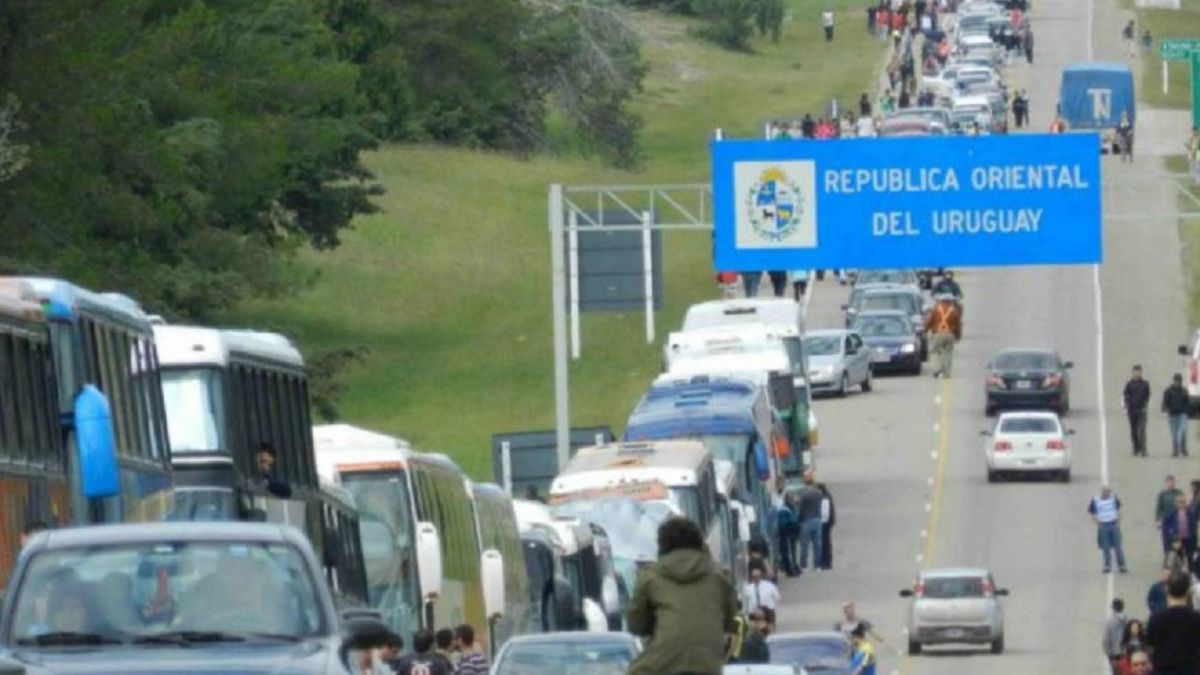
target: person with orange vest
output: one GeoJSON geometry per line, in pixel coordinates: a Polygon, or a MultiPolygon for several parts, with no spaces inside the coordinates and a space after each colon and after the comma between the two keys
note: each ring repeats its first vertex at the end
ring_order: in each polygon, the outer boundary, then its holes
{"type": "Polygon", "coordinates": [[[930,335],[929,342],[931,354],[935,357],[937,367],[934,377],[950,377],[953,363],[953,352],[955,344],[961,338],[962,330],[961,311],[957,302],[949,297],[942,297],[935,305],[927,318],[925,328],[930,335]]]}

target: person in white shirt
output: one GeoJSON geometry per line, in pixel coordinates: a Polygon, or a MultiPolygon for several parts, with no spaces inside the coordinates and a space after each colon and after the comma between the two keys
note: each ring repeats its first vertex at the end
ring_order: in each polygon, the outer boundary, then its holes
{"type": "Polygon", "coordinates": [[[876,136],[876,130],[874,121],[870,115],[863,115],[857,120],[856,127],[857,137],[863,138],[876,136]]]}
{"type": "Polygon", "coordinates": [[[822,24],[824,29],[825,39],[828,42],[833,40],[834,32],[834,16],[832,11],[827,10],[822,13],[822,24]]]}
{"type": "Polygon", "coordinates": [[[755,568],[750,571],[750,580],[744,590],[744,602],[747,613],[752,613],[757,610],[762,611],[767,618],[769,624],[774,628],[777,607],[780,600],[780,594],[776,585],[771,581],[764,579],[760,569],[755,568]]]}

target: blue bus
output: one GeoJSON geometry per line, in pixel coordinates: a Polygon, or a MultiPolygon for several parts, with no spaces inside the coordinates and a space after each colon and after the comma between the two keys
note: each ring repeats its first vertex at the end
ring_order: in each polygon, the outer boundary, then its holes
{"type": "Polygon", "coordinates": [[[95,293],[58,279],[27,278],[11,282],[24,284],[42,306],[48,326],[58,418],[62,423],[64,456],[70,492],[70,522],[77,525],[123,522],[152,522],[162,520],[172,506],[172,488],[166,420],[159,378],[159,367],[151,320],[130,297],[114,293],[95,293]]]}
{"type": "Polygon", "coordinates": [[[765,387],[748,380],[718,377],[701,377],[669,379],[653,386],[635,407],[627,422],[623,441],[676,439],[700,440],[716,461],[727,461],[737,469],[737,489],[728,497],[754,507],[757,512],[755,527],[757,535],[771,542],[773,480],[783,472],[778,449],[787,445],[787,430],[773,410],[765,387]]]}

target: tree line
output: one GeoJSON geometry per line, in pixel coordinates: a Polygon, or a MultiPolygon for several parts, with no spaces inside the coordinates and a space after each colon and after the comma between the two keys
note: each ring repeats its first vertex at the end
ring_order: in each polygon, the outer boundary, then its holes
{"type": "MultiPolygon", "coordinates": [[[[249,297],[274,297],[302,287],[310,280],[294,254],[304,247],[333,248],[356,215],[374,212],[381,188],[361,161],[362,153],[388,142],[435,142],[528,155],[549,150],[551,125],[569,125],[575,146],[625,168],[637,165],[639,119],[629,108],[647,70],[625,4],[708,17],[713,27],[734,21],[770,34],[772,5],[782,21],[782,0],[104,0],[5,0],[0,3],[0,242],[0,273],[60,275],[90,286],[122,289],[171,319],[205,320],[249,297]]],[[[739,47],[714,27],[713,38],[739,47]]]]}

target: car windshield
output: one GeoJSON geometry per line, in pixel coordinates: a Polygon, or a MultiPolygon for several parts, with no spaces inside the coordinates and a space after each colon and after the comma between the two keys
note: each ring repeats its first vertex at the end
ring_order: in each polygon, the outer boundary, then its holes
{"type": "Polygon", "coordinates": [[[771,663],[782,664],[795,664],[810,670],[845,668],[849,664],[850,648],[848,641],[835,639],[807,639],[803,640],[784,640],[772,641],[769,645],[771,663]]]}
{"type": "Polygon", "coordinates": [[[867,316],[856,320],[852,328],[865,338],[876,337],[897,337],[909,335],[912,331],[907,321],[897,316],[867,316]]]}
{"type": "Polygon", "coordinates": [[[815,336],[805,338],[804,343],[805,349],[808,355],[813,356],[837,355],[841,353],[842,338],[839,336],[815,336]]]}
{"type": "Polygon", "coordinates": [[[607,641],[591,643],[577,640],[511,644],[494,671],[494,675],[624,675],[635,655],[631,645],[607,641]]]}
{"type": "Polygon", "coordinates": [[[916,284],[917,282],[915,274],[908,270],[865,270],[858,272],[857,277],[856,284],[861,285],[877,283],[916,284]]]}
{"type": "Polygon", "coordinates": [[[930,599],[948,599],[978,597],[984,597],[984,578],[975,576],[965,576],[963,577],[931,577],[924,580],[924,597],[930,599]]]}
{"type": "Polygon", "coordinates": [[[555,505],[552,510],[556,517],[571,517],[600,526],[608,534],[614,557],[640,562],[657,560],[657,530],[659,525],[668,518],[676,514],[676,510],[666,503],[659,501],[638,501],[630,498],[616,497],[570,501],[555,505]]]}
{"type": "Polygon", "coordinates": [[[317,587],[299,551],[287,544],[206,541],[135,544],[96,545],[85,548],[43,551],[31,559],[16,593],[10,640],[23,645],[79,644],[71,639],[91,639],[94,643],[151,641],[170,635],[214,633],[236,640],[263,637],[298,639],[325,631],[323,612],[319,611],[317,587]]]}
{"type": "Polygon", "coordinates": [[[1000,432],[1005,433],[1054,433],[1059,431],[1058,423],[1054,419],[1042,417],[1019,417],[1002,420],[1000,426],[1000,432]]]}
{"type": "Polygon", "coordinates": [[[1058,366],[1057,358],[1053,354],[1037,352],[1011,352],[998,355],[994,361],[994,369],[999,370],[1055,370],[1058,366]]]}
{"type": "Polygon", "coordinates": [[[897,294],[870,294],[865,297],[861,307],[863,311],[886,309],[893,309],[911,313],[917,311],[915,304],[914,299],[911,295],[895,293],[897,294]]]}

